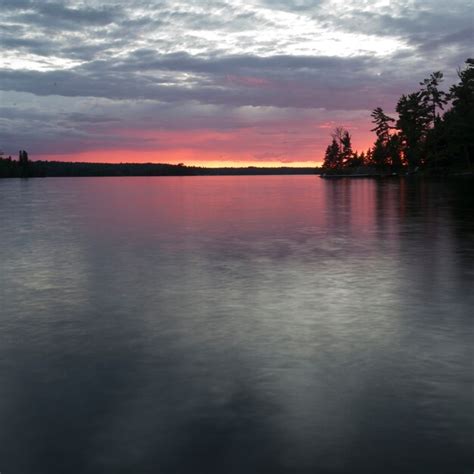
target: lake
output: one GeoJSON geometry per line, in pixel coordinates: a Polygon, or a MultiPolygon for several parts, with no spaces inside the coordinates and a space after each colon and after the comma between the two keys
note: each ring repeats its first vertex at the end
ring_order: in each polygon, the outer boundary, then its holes
{"type": "Polygon", "coordinates": [[[470,474],[474,469],[474,193],[472,181],[432,182],[401,180],[324,180],[314,176],[242,176],[238,177],[63,178],[0,181],[0,470],[2,474],[109,473],[363,473],[470,474]]]}

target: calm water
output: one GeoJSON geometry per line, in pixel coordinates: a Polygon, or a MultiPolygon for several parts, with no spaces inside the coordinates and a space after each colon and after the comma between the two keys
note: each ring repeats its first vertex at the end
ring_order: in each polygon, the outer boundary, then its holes
{"type": "Polygon", "coordinates": [[[0,180],[0,470],[2,474],[147,473],[363,473],[470,474],[474,469],[474,184],[356,180],[331,182],[310,176],[266,177],[102,178],[0,180]]]}

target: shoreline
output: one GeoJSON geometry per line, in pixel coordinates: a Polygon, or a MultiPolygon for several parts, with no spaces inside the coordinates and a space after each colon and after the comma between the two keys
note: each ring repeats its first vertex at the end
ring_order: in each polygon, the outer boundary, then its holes
{"type": "Polygon", "coordinates": [[[29,161],[25,164],[18,161],[6,159],[0,159],[0,178],[74,177],[93,177],[164,176],[217,176],[260,175],[317,175],[321,173],[321,169],[314,166],[310,167],[291,167],[287,166],[275,167],[258,167],[254,166],[244,167],[221,167],[211,168],[161,163],[101,163],[46,161],[29,161]]]}

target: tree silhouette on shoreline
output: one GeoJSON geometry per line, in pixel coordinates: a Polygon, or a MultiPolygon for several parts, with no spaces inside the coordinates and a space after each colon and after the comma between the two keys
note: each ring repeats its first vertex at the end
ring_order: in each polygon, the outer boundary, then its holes
{"type": "Polygon", "coordinates": [[[322,170],[329,173],[348,172],[355,162],[367,169],[374,168],[380,174],[398,173],[403,171],[414,172],[421,170],[447,172],[451,170],[472,170],[474,158],[474,59],[467,59],[464,69],[458,70],[459,83],[452,85],[448,94],[439,88],[444,78],[442,72],[436,71],[419,83],[422,89],[401,96],[396,105],[397,119],[387,116],[381,107],[375,108],[371,114],[376,139],[374,145],[363,155],[351,150],[352,158],[348,160],[343,153],[341,128],[339,126],[332,135],[333,140],[327,149],[322,170]]]}

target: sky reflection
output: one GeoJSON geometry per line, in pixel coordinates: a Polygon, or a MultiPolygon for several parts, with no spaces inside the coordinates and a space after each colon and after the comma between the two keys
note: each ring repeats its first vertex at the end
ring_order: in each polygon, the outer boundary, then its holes
{"type": "Polygon", "coordinates": [[[470,469],[474,420],[472,408],[472,296],[474,243],[469,189],[445,184],[370,180],[328,182],[312,176],[274,177],[131,178],[15,180],[0,182],[1,296],[0,341],[0,467],[7,472],[174,472],[389,472],[445,473],[470,469]]]}

